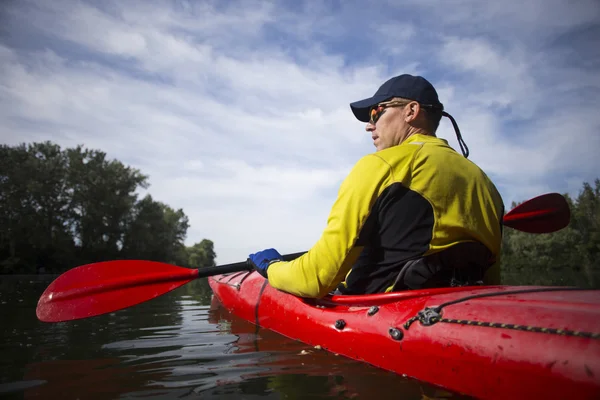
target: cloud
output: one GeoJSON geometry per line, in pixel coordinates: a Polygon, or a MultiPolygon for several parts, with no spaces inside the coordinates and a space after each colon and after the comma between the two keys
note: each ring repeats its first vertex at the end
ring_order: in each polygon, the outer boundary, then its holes
{"type": "MultiPolygon", "coordinates": [[[[497,183],[508,205],[546,191],[577,191],[583,181],[594,179],[600,166],[595,155],[599,142],[598,95],[600,54],[595,47],[599,10],[595,1],[581,1],[568,5],[559,2],[485,3],[464,0],[433,3],[427,0],[395,2],[389,7],[352,2],[327,5],[310,2],[226,2],[160,1],[96,2],[59,0],[13,2],[4,8],[4,34],[0,38],[0,140],[8,144],[48,140],[67,146],[80,144],[101,150],[151,176],[149,194],[175,208],[182,207],[190,219],[188,245],[205,238],[214,239],[219,263],[238,261],[260,248],[275,247],[287,253],[307,249],[319,238],[341,182],[358,158],[374,150],[369,136],[351,114],[348,103],[372,95],[382,82],[400,73],[422,74],[434,83],[448,112],[456,118],[475,160],[497,183]]],[[[458,149],[451,124],[445,119],[438,133],[458,149]]]]}

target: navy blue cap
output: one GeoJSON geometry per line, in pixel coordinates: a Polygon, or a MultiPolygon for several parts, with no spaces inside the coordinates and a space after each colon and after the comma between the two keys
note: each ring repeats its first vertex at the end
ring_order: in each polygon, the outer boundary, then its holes
{"type": "Polygon", "coordinates": [[[439,100],[437,92],[431,83],[421,76],[415,76],[408,74],[404,74],[392,78],[382,84],[373,96],[369,98],[351,103],[350,106],[357,119],[363,122],[369,122],[369,111],[372,106],[395,97],[400,97],[416,101],[423,105],[433,106],[443,110],[443,105],[439,100]]]}

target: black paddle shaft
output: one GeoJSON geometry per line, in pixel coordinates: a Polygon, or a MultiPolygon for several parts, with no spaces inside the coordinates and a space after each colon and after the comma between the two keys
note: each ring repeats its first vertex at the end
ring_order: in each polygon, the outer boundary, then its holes
{"type": "MultiPolygon", "coordinates": [[[[202,278],[210,276],[229,273],[233,272],[248,271],[253,270],[253,268],[250,264],[248,260],[245,261],[234,263],[211,267],[202,267],[198,269],[199,273],[197,278],[202,278]]],[[[299,252],[297,253],[287,254],[282,256],[284,261],[291,261],[301,256],[307,252],[299,252]]]]}

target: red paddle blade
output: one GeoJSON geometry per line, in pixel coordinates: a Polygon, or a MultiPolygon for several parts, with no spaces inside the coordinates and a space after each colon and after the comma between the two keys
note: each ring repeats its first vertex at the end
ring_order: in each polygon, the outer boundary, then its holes
{"type": "Polygon", "coordinates": [[[45,322],[59,322],[90,317],[111,312],[132,306],[157,297],[181,286],[198,277],[198,270],[185,268],[159,262],[134,260],[123,260],[94,263],[74,268],[65,272],[50,284],[39,299],[36,311],[38,319],[45,322]]]}
{"type": "Polygon", "coordinates": [[[518,230],[530,233],[549,233],[557,231],[567,226],[570,221],[570,208],[565,198],[561,194],[555,193],[549,193],[531,199],[519,205],[506,214],[503,219],[504,225],[518,230]]]}

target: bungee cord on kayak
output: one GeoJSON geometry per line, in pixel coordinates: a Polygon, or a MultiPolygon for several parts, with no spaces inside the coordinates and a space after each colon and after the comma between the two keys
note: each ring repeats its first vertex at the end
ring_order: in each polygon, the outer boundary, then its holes
{"type": "Polygon", "coordinates": [[[444,318],[431,307],[419,312],[419,315],[414,317],[405,323],[404,327],[407,331],[416,320],[421,322],[423,326],[431,326],[437,323],[450,323],[483,327],[507,329],[539,333],[552,334],[567,336],[580,337],[600,340],[600,333],[585,332],[572,330],[524,325],[519,325],[507,323],[492,322],[444,318]]]}
{"type": "Polygon", "coordinates": [[[510,329],[524,331],[578,337],[582,337],[594,339],[600,339],[600,333],[587,332],[564,329],[543,327],[495,322],[477,321],[464,319],[442,318],[442,310],[446,307],[474,299],[516,294],[564,291],[588,291],[594,289],[572,288],[537,288],[532,289],[505,291],[486,293],[468,296],[444,303],[439,306],[433,307],[427,307],[404,323],[403,327],[408,330],[413,323],[418,321],[424,326],[431,326],[437,323],[450,323],[483,327],[510,329]]]}

